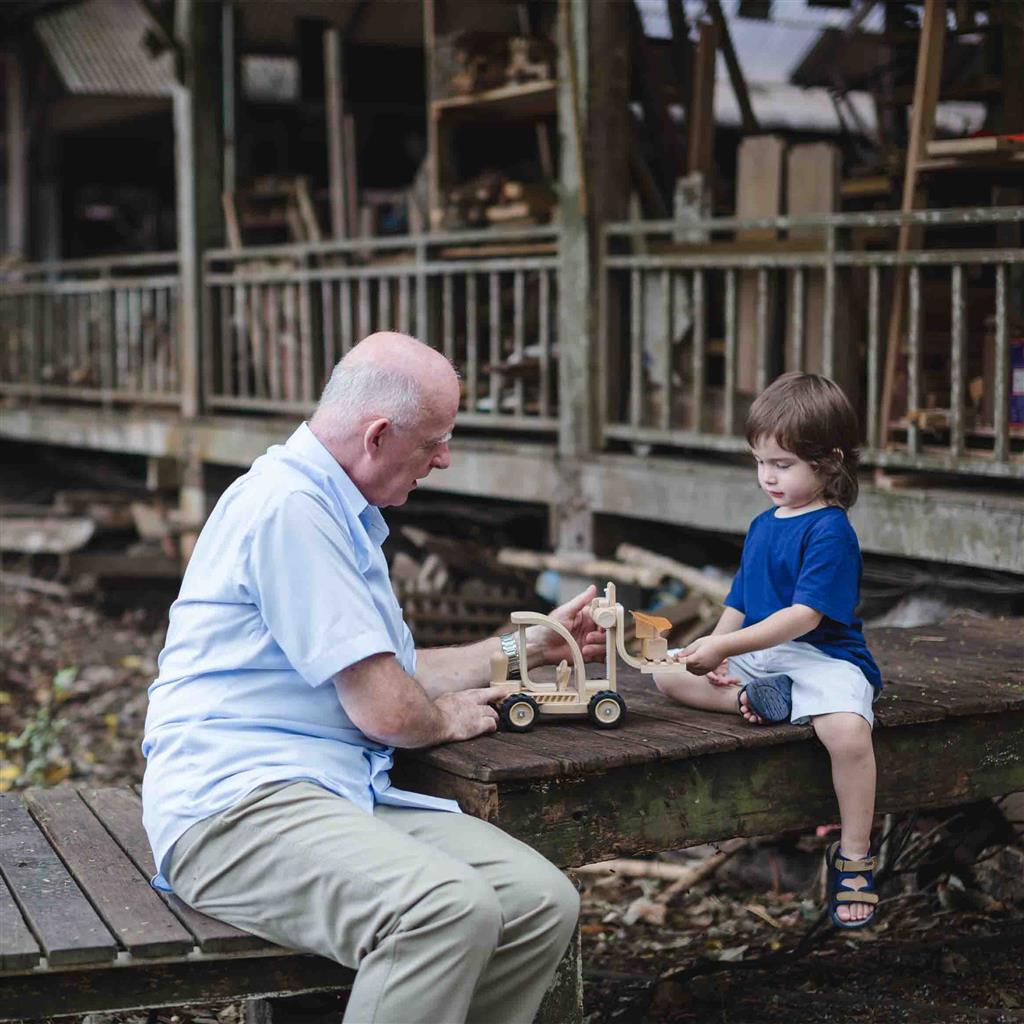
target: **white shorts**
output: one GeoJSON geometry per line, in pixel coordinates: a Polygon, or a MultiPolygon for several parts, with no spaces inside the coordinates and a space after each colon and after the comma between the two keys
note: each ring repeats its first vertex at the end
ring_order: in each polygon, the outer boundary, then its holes
{"type": "Polygon", "coordinates": [[[859,667],[850,662],[830,656],[809,643],[790,641],[766,649],[728,658],[730,674],[745,684],[756,678],[782,674],[788,675],[793,680],[791,723],[804,725],[812,716],[840,712],[854,712],[874,725],[872,705],[878,694],[859,667]]]}

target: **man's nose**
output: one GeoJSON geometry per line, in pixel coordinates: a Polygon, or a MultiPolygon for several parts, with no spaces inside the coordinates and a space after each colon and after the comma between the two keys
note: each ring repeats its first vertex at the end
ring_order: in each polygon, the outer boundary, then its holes
{"type": "Polygon", "coordinates": [[[451,462],[451,455],[449,446],[446,442],[435,456],[431,463],[433,468],[440,469],[447,469],[451,462]]]}

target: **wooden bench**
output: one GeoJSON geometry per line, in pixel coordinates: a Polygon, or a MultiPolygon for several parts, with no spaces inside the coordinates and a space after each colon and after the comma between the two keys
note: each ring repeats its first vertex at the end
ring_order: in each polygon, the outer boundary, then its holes
{"type": "MultiPolygon", "coordinates": [[[[826,755],[807,727],[750,727],[737,718],[687,710],[670,703],[633,672],[620,676],[631,713],[620,730],[601,733],[582,723],[543,724],[527,735],[496,735],[401,757],[395,782],[458,798],[464,808],[525,840],[562,867],[743,835],[759,835],[836,819],[826,755]]],[[[332,990],[350,983],[351,972],[321,958],[288,952],[193,911],[176,899],[156,893],[147,885],[153,866],[134,789],[69,787],[0,796],[0,922],[0,1020],[332,990]]],[[[1024,672],[1020,658],[1023,621],[958,620],[914,630],[880,630],[869,637],[888,682],[877,708],[878,811],[946,806],[1024,789],[1024,672]]],[[[566,959],[540,1019],[567,1024],[581,1020],[578,945],[566,959]]]]}

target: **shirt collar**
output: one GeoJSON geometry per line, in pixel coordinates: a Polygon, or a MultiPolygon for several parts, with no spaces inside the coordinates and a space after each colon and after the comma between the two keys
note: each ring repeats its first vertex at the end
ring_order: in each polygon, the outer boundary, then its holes
{"type": "Polygon", "coordinates": [[[359,519],[373,543],[379,548],[389,535],[389,529],[378,507],[370,504],[343,468],[310,429],[307,422],[303,422],[286,442],[286,448],[310,462],[325,474],[352,514],[359,519]]]}

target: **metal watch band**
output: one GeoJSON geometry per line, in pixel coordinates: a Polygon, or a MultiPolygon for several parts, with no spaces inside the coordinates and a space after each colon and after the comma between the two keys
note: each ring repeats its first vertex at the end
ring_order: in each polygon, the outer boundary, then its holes
{"type": "Polygon", "coordinates": [[[520,665],[518,644],[515,632],[510,632],[499,636],[502,651],[508,659],[508,678],[520,678],[520,665]]]}

